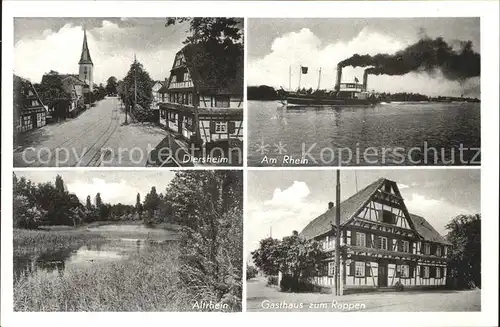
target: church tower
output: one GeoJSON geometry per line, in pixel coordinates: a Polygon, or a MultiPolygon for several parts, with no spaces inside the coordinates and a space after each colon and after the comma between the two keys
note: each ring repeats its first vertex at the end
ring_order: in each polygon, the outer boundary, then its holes
{"type": "Polygon", "coordinates": [[[88,47],[86,34],[86,30],[84,28],[84,35],[83,44],[80,61],[79,62],[79,79],[83,81],[89,85],[90,92],[92,92],[94,83],[93,76],[94,78],[93,64],[88,47]]]}

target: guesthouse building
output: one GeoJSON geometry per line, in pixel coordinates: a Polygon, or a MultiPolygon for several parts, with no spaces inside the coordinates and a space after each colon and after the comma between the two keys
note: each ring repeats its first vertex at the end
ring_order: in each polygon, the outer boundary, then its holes
{"type": "MultiPolygon", "coordinates": [[[[396,182],[381,178],[351,196],[340,204],[340,286],[344,294],[349,291],[391,288],[430,288],[446,286],[448,243],[425,218],[408,212],[396,182]]],[[[335,289],[335,239],[337,235],[335,224],[335,205],[330,203],[328,210],[310,222],[300,234],[304,238],[320,242],[325,254],[319,274],[310,281],[320,287],[335,289]]]]}

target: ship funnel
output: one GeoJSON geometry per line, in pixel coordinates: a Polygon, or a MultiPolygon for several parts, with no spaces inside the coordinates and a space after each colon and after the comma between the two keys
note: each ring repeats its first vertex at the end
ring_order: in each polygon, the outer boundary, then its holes
{"type": "Polygon", "coordinates": [[[336,91],[340,91],[340,86],[342,75],[342,67],[341,65],[337,65],[336,83],[335,86],[336,91]]]}
{"type": "Polygon", "coordinates": [[[364,91],[367,91],[367,84],[368,76],[368,72],[369,71],[365,70],[363,76],[363,87],[364,91]]]}

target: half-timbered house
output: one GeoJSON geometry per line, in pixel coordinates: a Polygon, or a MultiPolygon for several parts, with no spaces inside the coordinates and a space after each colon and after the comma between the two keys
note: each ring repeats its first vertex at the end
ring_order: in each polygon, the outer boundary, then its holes
{"type": "MultiPolygon", "coordinates": [[[[340,204],[340,285],[344,292],[353,290],[387,288],[395,287],[400,285],[405,288],[424,287],[437,287],[446,285],[448,242],[422,217],[408,212],[396,182],[381,178],[347,199],[340,204]]],[[[320,274],[312,279],[313,283],[321,287],[334,288],[335,274],[335,238],[337,234],[335,226],[335,207],[332,202],[327,211],[309,223],[301,233],[304,238],[320,241],[325,253],[324,264],[320,274]]]]}
{"type": "Polygon", "coordinates": [[[47,111],[36,91],[31,82],[18,76],[14,75],[13,78],[13,89],[14,97],[13,101],[14,117],[14,133],[19,133],[23,132],[46,125],[46,115],[47,111]]]}
{"type": "Polygon", "coordinates": [[[160,112],[160,124],[175,134],[180,136],[187,141],[192,141],[197,132],[203,145],[223,143],[227,143],[231,140],[243,141],[243,73],[242,56],[238,59],[225,59],[230,60],[237,60],[242,62],[230,64],[235,69],[218,72],[219,67],[211,60],[214,58],[213,54],[206,53],[207,48],[200,44],[191,44],[186,46],[176,54],[169,78],[167,79],[164,87],[158,90],[159,96],[163,101],[159,104],[160,112]],[[198,124],[196,125],[196,114],[198,119],[198,124]]]}

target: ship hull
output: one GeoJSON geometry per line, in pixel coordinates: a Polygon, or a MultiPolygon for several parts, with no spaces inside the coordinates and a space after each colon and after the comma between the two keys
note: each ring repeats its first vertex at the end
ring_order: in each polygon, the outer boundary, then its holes
{"type": "Polygon", "coordinates": [[[329,97],[318,97],[296,96],[288,96],[285,100],[287,105],[317,106],[366,106],[373,105],[379,102],[373,99],[341,99],[329,97]]]}

